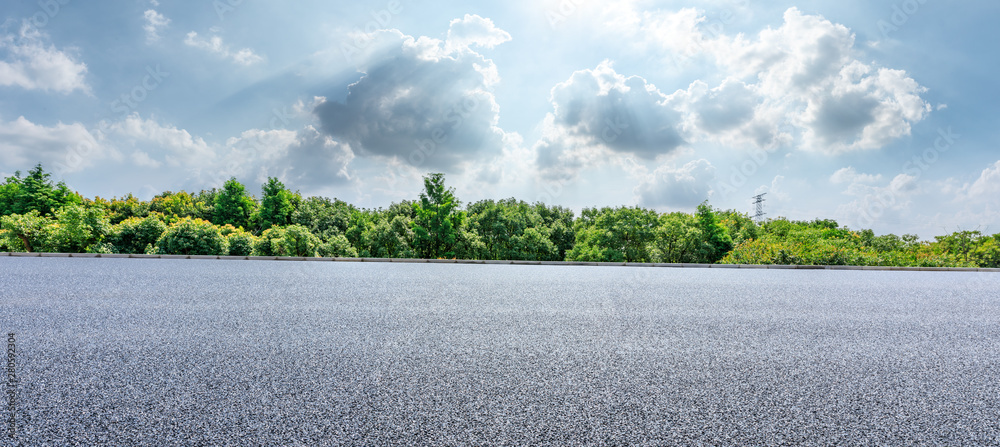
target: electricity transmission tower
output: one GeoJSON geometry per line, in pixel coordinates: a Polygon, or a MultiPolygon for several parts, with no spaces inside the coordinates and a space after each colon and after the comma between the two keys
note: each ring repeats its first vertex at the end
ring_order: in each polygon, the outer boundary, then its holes
{"type": "Polygon", "coordinates": [[[763,193],[752,197],[756,200],[754,202],[755,207],[755,211],[754,219],[758,224],[761,223],[765,214],[763,208],[764,196],[768,193],[763,193]]]}

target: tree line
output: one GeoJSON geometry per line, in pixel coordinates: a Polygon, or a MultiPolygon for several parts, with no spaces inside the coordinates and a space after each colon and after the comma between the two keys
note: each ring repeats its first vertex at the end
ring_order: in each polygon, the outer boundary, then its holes
{"type": "Polygon", "coordinates": [[[418,198],[391,204],[388,208],[364,209],[334,198],[301,196],[273,177],[262,186],[259,200],[234,178],[221,187],[195,193],[166,191],[145,202],[130,194],[118,199],[86,198],[53,179],[39,164],[23,176],[19,171],[0,184],[0,251],[43,252],[324,257],[439,258],[504,260],[833,265],[1000,267],[1000,234],[987,235],[977,231],[961,231],[926,242],[913,235],[875,235],[871,229],[852,230],[832,220],[797,221],[780,218],[758,223],[741,211],[713,209],[706,201],[692,214],[681,212],[662,213],[639,207],[584,208],[579,216],[564,207],[511,199],[478,201],[464,206],[445,184],[443,174],[428,174],[418,198]]]}

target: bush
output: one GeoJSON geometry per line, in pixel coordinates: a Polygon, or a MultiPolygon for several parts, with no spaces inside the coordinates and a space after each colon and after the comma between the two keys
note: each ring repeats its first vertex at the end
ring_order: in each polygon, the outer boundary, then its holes
{"type": "Polygon", "coordinates": [[[228,255],[227,239],[221,235],[219,228],[207,221],[185,217],[169,227],[157,242],[154,251],[159,254],[204,255],[228,255]]]}
{"type": "Polygon", "coordinates": [[[254,237],[252,234],[242,231],[237,231],[225,236],[228,243],[229,255],[236,256],[250,256],[254,255],[254,247],[258,238],[254,237]]]}
{"type": "Polygon", "coordinates": [[[305,257],[315,257],[322,242],[305,227],[297,224],[283,228],[273,227],[263,232],[255,247],[257,253],[262,256],[282,256],[305,257]]]}
{"type": "Polygon", "coordinates": [[[358,257],[358,252],[350,243],[344,235],[340,234],[333,236],[326,242],[319,246],[319,254],[324,257],[358,257]]]}
{"type": "Polygon", "coordinates": [[[140,254],[145,252],[148,246],[156,243],[167,229],[167,225],[162,220],[157,212],[144,218],[132,217],[126,219],[113,227],[109,240],[116,253],[140,254]]]}
{"type": "Polygon", "coordinates": [[[0,243],[6,251],[21,252],[46,251],[46,245],[52,228],[50,219],[43,218],[37,210],[32,210],[24,214],[18,214],[0,217],[0,243]]]}
{"type": "Polygon", "coordinates": [[[91,251],[91,247],[102,244],[111,231],[111,226],[103,210],[99,208],[85,208],[81,205],[69,204],[55,211],[56,222],[49,236],[49,246],[52,251],[67,253],[83,253],[91,251]]]}

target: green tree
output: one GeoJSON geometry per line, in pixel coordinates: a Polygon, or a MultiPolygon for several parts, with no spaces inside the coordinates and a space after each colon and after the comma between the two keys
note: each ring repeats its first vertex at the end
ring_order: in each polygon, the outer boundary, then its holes
{"type": "Polygon", "coordinates": [[[424,177],[424,190],[420,195],[420,201],[413,205],[415,218],[412,224],[414,235],[414,247],[419,257],[427,258],[455,258],[455,251],[462,225],[465,219],[465,213],[458,210],[460,203],[455,197],[453,189],[444,187],[444,174],[435,173],[424,177]]]}
{"type": "Polygon", "coordinates": [[[250,233],[241,229],[236,228],[231,225],[226,225],[220,228],[220,233],[226,240],[228,248],[228,254],[232,256],[251,256],[255,254],[255,247],[258,241],[257,237],[250,233]]]}
{"type": "Polygon", "coordinates": [[[215,199],[214,214],[214,218],[212,222],[218,225],[232,225],[238,228],[249,228],[249,220],[256,207],[256,202],[247,194],[244,186],[234,178],[229,179],[231,180],[226,181],[223,188],[217,195],[215,199]]]}
{"type": "Polygon", "coordinates": [[[414,233],[411,229],[412,220],[401,214],[395,216],[391,221],[387,221],[385,216],[365,232],[363,239],[366,243],[370,256],[384,258],[409,258],[415,256],[412,246],[414,233]]]}
{"type": "Polygon", "coordinates": [[[549,229],[549,238],[556,247],[558,252],[553,260],[564,260],[566,257],[566,253],[572,249],[575,243],[574,222],[574,212],[567,208],[560,206],[548,206],[542,203],[536,203],[534,207],[536,211],[542,219],[542,224],[549,229]]]}
{"type": "Polygon", "coordinates": [[[696,263],[700,261],[699,257],[700,243],[703,238],[695,216],[680,212],[660,215],[654,238],[650,248],[651,261],[667,263],[696,263]]]}
{"type": "Polygon", "coordinates": [[[314,234],[326,241],[336,235],[345,235],[352,224],[352,213],[358,210],[355,207],[341,200],[322,197],[308,197],[292,212],[291,219],[292,223],[305,226],[314,234]]]}
{"type": "Polygon", "coordinates": [[[18,214],[0,217],[0,238],[7,250],[19,252],[45,251],[52,222],[48,219],[41,216],[38,210],[32,210],[24,214],[18,214]]]}
{"type": "Polygon", "coordinates": [[[747,213],[743,213],[733,210],[727,210],[716,212],[719,221],[727,230],[734,244],[742,242],[746,240],[757,239],[760,235],[760,228],[747,213]]]}
{"type": "Polygon", "coordinates": [[[20,171],[16,171],[14,176],[8,177],[3,184],[0,184],[0,216],[5,216],[17,214],[20,208],[19,200],[22,180],[20,171]]]}
{"type": "Polygon", "coordinates": [[[199,211],[193,197],[189,193],[182,191],[175,193],[170,191],[166,191],[152,198],[149,204],[149,211],[162,214],[166,223],[173,223],[178,221],[183,218],[199,218],[199,211]]]}
{"type": "Polygon", "coordinates": [[[137,198],[130,193],[121,198],[112,198],[107,207],[109,220],[110,224],[118,224],[130,218],[145,218],[151,211],[150,203],[141,200],[137,198]]]}
{"type": "Polygon", "coordinates": [[[725,226],[721,225],[712,208],[706,202],[699,205],[696,213],[699,229],[701,230],[702,242],[700,261],[706,263],[715,263],[724,257],[733,247],[733,242],[725,226]]]}
{"type": "Polygon", "coordinates": [[[284,184],[274,177],[269,177],[267,181],[262,187],[262,197],[259,212],[260,225],[262,230],[275,226],[285,226],[292,223],[292,217],[295,210],[295,203],[301,201],[300,197],[285,188],[284,184]]]}
{"type": "Polygon", "coordinates": [[[100,249],[100,245],[111,232],[111,226],[102,208],[85,208],[81,205],[71,204],[63,207],[56,211],[56,223],[49,236],[49,245],[52,250],[64,253],[79,253],[92,252],[100,249]]]}
{"type": "Polygon", "coordinates": [[[26,177],[20,177],[20,172],[16,172],[15,176],[7,178],[4,187],[0,189],[0,197],[5,203],[0,206],[0,214],[6,215],[15,214],[25,214],[32,210],[38,211],[41,216],[53,216],[55,211],[63,206],[70,204],[82,204],[82,197],[74,193],[62,182],[54,184],[51,180],[51,174],[45,172],[40,163],[28,172],[26,177]]]}
{"type": "Polygon", "coordinates": [[[358,257],[358,251],[354,248],[343,234],[338,234],[333,236],[327,241],[321,244],[319,248],[319,254],[324,257],[358,257]]]}
{"type": "Polygon", "coordinates": [[[455,258],[476,260],[481,259],[488,259],[486,252],[486,246],[477,234],[463,229],[456,235],[455,254],[455,258]]]}
{"type": "Polygon", "coordinates": [[[108,241],[113,245],[115,253],[139,254],[146,253],[159,239],[167,229],[167,225],[163,221],[160,213],[152,213],[144,218],[130,217],[113,226],[108,241]]]}
{"type": "Polygon", "coordinates": [[[306,227],[299,225],[291,225],[287,227],[273,227],[263,232],[256,246],[256,251],[262,256],[315,257],[322,243],[320,239],[311,233],[306,227]]]}
{"type": "Polygon", "coordinates": [[[198,255],[225,255],[229,253],[226,240],[222,235],[218,227],[207,221],[185,217],[170,226],[159,239],[152,251],[159,254],[198,255]]]}
{"type": "Polygon", "coordinates": [[[202,190],[197,194],[192,196],[193,208],[191,217],[195,217],[203,220],[212,221],[215,214],[214,210],[217,197],[219,193],[219,189],[214,188],[207,190],[202,190]]]}
{"type": "Polygon", "coordinates": [[[658,215],[655,211],[636,207],[628,207],[612,208],[607,207],[600,209],[592,208],[584,209],[576,225],[576,242],[572,250],[566,254],[568,260],[608,262],[650,262],[649,244],[655,239],[655,230],[658,220],[658,215]]]}

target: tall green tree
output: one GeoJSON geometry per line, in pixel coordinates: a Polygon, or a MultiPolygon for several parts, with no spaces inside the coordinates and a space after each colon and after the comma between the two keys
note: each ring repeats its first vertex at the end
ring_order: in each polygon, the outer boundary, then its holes
{"type": "Polygon", "coordinates": [[[733,247],[733,242],[726,227],[722,225],[712,208],[708,205],[706,201],[698,206],[696,215],[703,242],[701,258],[700,262],[709,263],[713,263],[717,262],[725,256],[733,247]]]}
{"type": "Polygon", "coordinates": [[[234,178],[229,179],[231,180],[226,181],[223,188],[217,195],[215,199],[214,216],[213,222],[217,225],[232,225],[238,228],[249,228],[249,220],[256,207],[256,202],[248,195],[244,186],[234,178]]]}
{"type": "Polygon", "coordinates": [[[0,184],[0,216],[4,216],[16,214],[20,207],[18,202],[19,198],[22,179],[20,171],[16,171],[14,176],[8,177],[3,184],[0,184]]]}
{"type": "Polygon", "coordinates": [[[44,170],[41,164],[37,164],[34,168],[29,171],[27,177],[21,177],[19,171],[13,176],[7,178],[5,183],[0,189],[0,215],[25,214],[32,210],[38,211],[41,216],[53,216],[56,210],[67,204],[82,204],[82,197],[71,191],[64,182],[52,183],[51,175],[44,170]]]}
{"type": "Polygon", "coordinates": [[[262,194],[261,205],[259,211],[259,219],[262,230],[275,226],[285,226],[292,223],[292,217],[296,208],[295,204],[301,200],[296,194],[286,189],[284,184],[274,177],[269,177],[267,181],[262,187],[262,194]]]}
{"type": "Polygon", "coordinates": [[[415,218],[412,224],[414,235],[414,247],[419,257],[427,258],[450,258],[455,257],[456,244],[466,216],[464,212],[458,210],[460,203],[455,197],[453,189],[444,186],[444,173],[434,173],[424,177],[424,190],[420,195],[420,201],[413,205],[415,218]]]}

